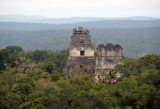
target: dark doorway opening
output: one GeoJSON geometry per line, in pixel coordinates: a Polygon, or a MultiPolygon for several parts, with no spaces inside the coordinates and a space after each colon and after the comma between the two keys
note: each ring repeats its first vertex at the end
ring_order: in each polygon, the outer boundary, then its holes
{"type": "Polygon", "coordinates": [[[84,51],[80,51],[80,55],[83,56],[84,56],[84,51]]]}

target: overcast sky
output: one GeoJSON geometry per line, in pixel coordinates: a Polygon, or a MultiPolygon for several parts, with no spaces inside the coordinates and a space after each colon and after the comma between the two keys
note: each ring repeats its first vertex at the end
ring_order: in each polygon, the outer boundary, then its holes
{"type": "Polygon", "coordinates": [[[143,16],[160,17],[160,0],[0,0],[0,14],[16,14],[35,15],[40,15],[48,17],[96,17],[122,17],[139,16],[143,16]]]}

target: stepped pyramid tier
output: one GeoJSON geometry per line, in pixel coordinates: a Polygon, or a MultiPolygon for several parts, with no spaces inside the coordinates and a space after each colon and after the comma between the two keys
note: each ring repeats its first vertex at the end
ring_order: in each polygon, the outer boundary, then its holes
{"type": "Polygon", "coordinates": [[[76,66],[77,65],[90,65],[93,69],[95,66],[94,49],[93,45],[91,41],[91,35],[90,35],[88,30],[82,27],[78,27],[74,29],[73,28],[73,32],[71,36],[71,40],[69,48],[69,56],[68,60],[64,69],[64,72],[72,72],[72,71],[76,66]]]}

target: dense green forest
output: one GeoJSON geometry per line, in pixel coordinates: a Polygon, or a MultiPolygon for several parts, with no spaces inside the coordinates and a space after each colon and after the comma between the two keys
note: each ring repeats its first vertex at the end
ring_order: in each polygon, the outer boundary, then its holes
{"type": "MultiPolygon", "coordinates": [[[[70,75],[66,73],[61,73],[68,57],[68,50],[56,51],[48,50],[44,50],[24,51],[21,47],[17,46],[8,46],[0,51],[0,109],[44,109],[48,108],[49,109],[159,109],[160,107],[160,55],[156,54],[148,54],[140,58],[136,59],[128,58],[124,56],[122,60],[123,64],[116,66],[115,71],[111,72],[113,76],[115,72],[121,72],[122,76],[119,78],[113,78],[117,79],[117,83],[113,84],[107,81],[94,82],[94,78],[95,74],[86,72],[82,69],[78,69],[70,75]]],[[[113,79],[110,75],[104,74],[102,75],[109,80],[113,79]]]]}
{"type": "Polygon", "coordinates": [[[26,51],[40,49],[50,49],[55,51],[58,50],[63,50],[68,49],[73,28],[75,28],[78,26],[83,26],[89,30],[92,38],[92,43],[94,44],[95,50],[99,43],[100,44],[105,44],[109,42],[113,43],[114,44],[118,43],[119,44],[123,47],[123,55],[127,57],[134,58],[138,58],[147,54],[160,54],[160,20],[141,21],[131,20],[105,20],[103,21],[99,21],[85,22],[66,24],[61,24],[57,25],[53,24],[25,23],[11,22],[0,22],[0,49],[2,49],[10,45],[14,45],[21,46],[26,51]]]}

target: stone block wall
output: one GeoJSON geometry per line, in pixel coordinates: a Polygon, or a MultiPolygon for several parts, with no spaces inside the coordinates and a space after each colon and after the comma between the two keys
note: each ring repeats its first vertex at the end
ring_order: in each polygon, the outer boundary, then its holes
{"type": "Polygon", "coordinates": [[[118,44],[114,45],[111,43],[109,43],[105,45],[101,44],[97,47],[97,51],[96,62],[96,70],[106,70],[108,72],[109,70],[113,70],[114,68],[117,64],[121,64],[120,59],[121,61],[122,55],[122,47],[118,44]]]}

